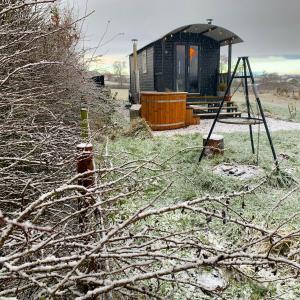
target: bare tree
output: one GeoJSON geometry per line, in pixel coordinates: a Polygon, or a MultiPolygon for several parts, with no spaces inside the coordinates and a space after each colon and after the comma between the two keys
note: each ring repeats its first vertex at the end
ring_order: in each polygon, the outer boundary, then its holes
{"type": "Polygon", "coordinates": [[[123,61],[115,61],[113,65],[114,76],[115,75],[118,79],[119,82],[122,88],[123,85],[124,77],[124,70],[126,66],[126,63],[123,61]]]}

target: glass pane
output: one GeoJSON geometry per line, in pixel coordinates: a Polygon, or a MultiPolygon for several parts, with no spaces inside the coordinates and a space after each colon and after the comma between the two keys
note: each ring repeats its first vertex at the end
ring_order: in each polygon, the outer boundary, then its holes
{"type": "Polygon", "coordinates": [[[186,65],[185,63],[186,59],[185,50],[185,46],[183,45],[177,45],[176,48],[176,90],[179,91],[185,91],[185,85],[186,69],[186,65]]]}
{"type": "Polygon", "coordinates": [[[189,92],[193,92],[195,93],[199,92],[198,75],[198,46],[190,46],[189,51],[189,92]]]}

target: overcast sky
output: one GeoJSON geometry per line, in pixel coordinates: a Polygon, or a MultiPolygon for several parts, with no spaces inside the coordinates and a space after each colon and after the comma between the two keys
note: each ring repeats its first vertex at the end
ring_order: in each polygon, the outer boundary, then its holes
{"type": "Polygon", "coordinates": [[[89,17],[84,24],[85,40],[85,46],[92,48],[97,45],[106,27],[107,22],[111,21],[105,40],[109,40],[118,33],[125,33],[97,50],[97,55],[105,54],[107,64],[116,59],[123,59],[127,60],[127,56],[132,50],[131,38],[137,38],[140,47],[158,38],[176,28],[185,25],[195,23],[206,23],[206,18],[214,18],[213,23],[233,31],[246,42],[233,46],[234,56],[248,55],[252,57],[254,62],[258,68],[281,73],[300,73],[300,0],[61,0],[64,6],[67,2],[69,6],[73,7],[77,15],[84,15],[86,3],[89,11],[95,10],[94,14],[89,17]]]}

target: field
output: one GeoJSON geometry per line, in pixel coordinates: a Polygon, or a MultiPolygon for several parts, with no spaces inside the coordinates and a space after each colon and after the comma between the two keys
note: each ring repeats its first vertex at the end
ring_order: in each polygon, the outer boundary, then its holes
{"type": "MultiPolygon", "coordinates": [[[[252,155],[250,145],[248,133],[237,133],[235,134],[225,134],[224,137],[226,150],[224,155],[211,160],[205,160],[198,164],[198,160],[202,143],[202,137],[198,134],[179,136],[167,137],[158,137],[142,139],[136,138],[121,138],[111,143],[109,148],[112,156],[119,152],[125,152],[129,154],[129,158],[134,159],[157,156],[157,161],[161,163],[166,160],[179,172],[175,179],[176,184],[173,185],[172,196],[179,200],[185,200],[194,197],[200,196],[206,193],[221,193],[232,190],[238,190],[244,185],[249,183],[233,177],[230,178],[217,175],[213,173],[213,167],[222,162],[253,165],[257,164],[257,159],[256,155],[252,155]],[[168,160],[171,156],[172,160],[168,160]]],[[[273,136],[273,141],[278,155],[289,157],[281,162],[281,168],[296,178],[300,179],[300,131],[292,132],[276,132],[273,136]]],[[[260,143],[259,164],[267,174],[273,167],[273,162],[270,147],[264,134],[260,143]]],[[[258,205],[265,210],[259,212],[261,215],[261,220],[275,198],[284,195],[286,191],[285,187],[281,188],[279,183],[278,188],[274,190],[272,185],[262,192],[262,196],[267,193],[271,196],[258,205]]],[[[280,213],[283,217],[288,215],[293,205],[293,201],[280,213]]]]}
{"type": "MultiPolygon", "coordinates": [[[[221,195],[225,193],[238,192],[248,187],[255,186],[273,170],[274,166],[271,151],[264,132],[262,134],[259,147],[259,158],[251,153],[249,137],[248,133],[242,132],[224,133],[225,155],[209,160],[207,159],[198,164],[198,159],[202,145],[202,134],[193,134],[147,137],[138,138],[134,135],[130,137],[120,137],[110,142],[108,149],[109,153],[113,158],[113,164],[117,165],[122,162],[123,156],[119,153],[126,153],[127,160],[141,159],[155,157],[156,163],[172,171],[172,175],[160,180],[157,187],[146,193],[146,197],[141,197],[139,202],[134,204],[135,208],[145,205],[156,192],[172,182],[172,187],[160,200],[159,206],[170,206],[176,203],[180,203],[208,195],[221,195]],[[260,175],[251,179],[242,180],[238,178],[219,175],[214,172],[214,168],[222,163],[245,165],[259,165],[263,171],[260,175]]],[[[251,218],[255,224],[274,226],[286,222],[282,230],[293,230],[300,227],[300,217],[297,215],[290,219],[293,214],[298,211],[300,196],[298,183],[300,179],[300,131],[278,131],[272,133],[273,141],[280,160],[281,173],[273,174],[261,188],[245,199],[239,198],[234,204],[234,209],[246,218],[251,218]],[[290,193],[290,197],[284,197],[290,193]],[[276,206],[279,201],[280,205],[276,206]]],[[[245,277],[237,279],[235,272],[226,275],[226,280],[232,283],[223,294],[224,299],[298,299],[300,295],[300,288],[294,280],[287,281],[283,287],[276,276],[270,275],[275,282],[258,283],[245,277]]],[[[171,218],[163,218],[159,224],[161,228],[169,228],[170,221],[179,230],[202,227],[203,231],[202,238],[210,243],[217,243],[234,245],[238,244],[243,235],[236,227],[222,224],[222,222],[213,221],[210,226],[202,224],[202,219],[198,216],[191,217],[176,214],[171,218]]],[[[267,116],[283,120],[289,120],[295,122],[300,122],[299,114],[292,120],[288,108],[288,103],[293,102],[300,109],[299,102],[293,101],[268,94],[262,94],[261,99],[267,116]]],[[[188,287],[184,293],[175,294],[174,299],[207,299],[203,296],[195,296],[188,287]]],[[[234,99],[243,110],[245,108],[243,95],[237,94],[234,99]]],[[[125,204],[124,210],[131,209],[133,204],[125,204]]],[[[121,100],[124,95],[119,94],[121,100]]]]}
{"type": "Polygon", "coordinates": [[[117,89],[111,88],[111,90],[112,96],[116,96],[116,99],[123,102],[127,102],[128,100],[128,91],[129,93],[128,89],[117,89]]]}
{"type": "MultiPolygon", "coordinates": [[[[267,116],[279,119],[292,121],[295,122],[300,122],[300,100],[297,100],[289,98],[281,97],[269,93],[267,94],[263,94],[259,95],[264,108],[265,112],[267,116]],[[291,116],[289,109],[289,105],[294,107],[296,109],[295,116],[291,116]]],[[[237,93],[233,99],[238,105],[240,109],[245,109],[245,99],[243,94],[237,93]]],[[[255,104],[253,96],[249,99],[253,105],[255,110],[255,104]]]]}

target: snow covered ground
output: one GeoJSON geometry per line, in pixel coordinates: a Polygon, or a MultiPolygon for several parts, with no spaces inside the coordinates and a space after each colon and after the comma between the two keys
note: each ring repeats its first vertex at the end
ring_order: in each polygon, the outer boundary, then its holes
{"type": "MultiPolygon", "coordinates": [[[[153,131],[153,136],[170,136],[180,134],[189,134],[194,133],[207,134],[212,126],[213,119],[205,119],[201,120],[199,125],[194,125],[183,128],[173,130],[159,131],[153,131]]],[[[280,131],[300,130],[300,123],[295,123],[271,118],[267,118],[267,123],[269,128],[271,132],[280,131]]],[[[217,123],[214,130],[214,133],[224,133],[245,132],[249,132],[249,126],[245,125],[236,125],[220,123],[217,123]]],[[[258,129],[259,125],[252,126],[255,133],[258,129]]],[[[261,132],[265,131],[262,123],[260,127],[261,132]]]]}

